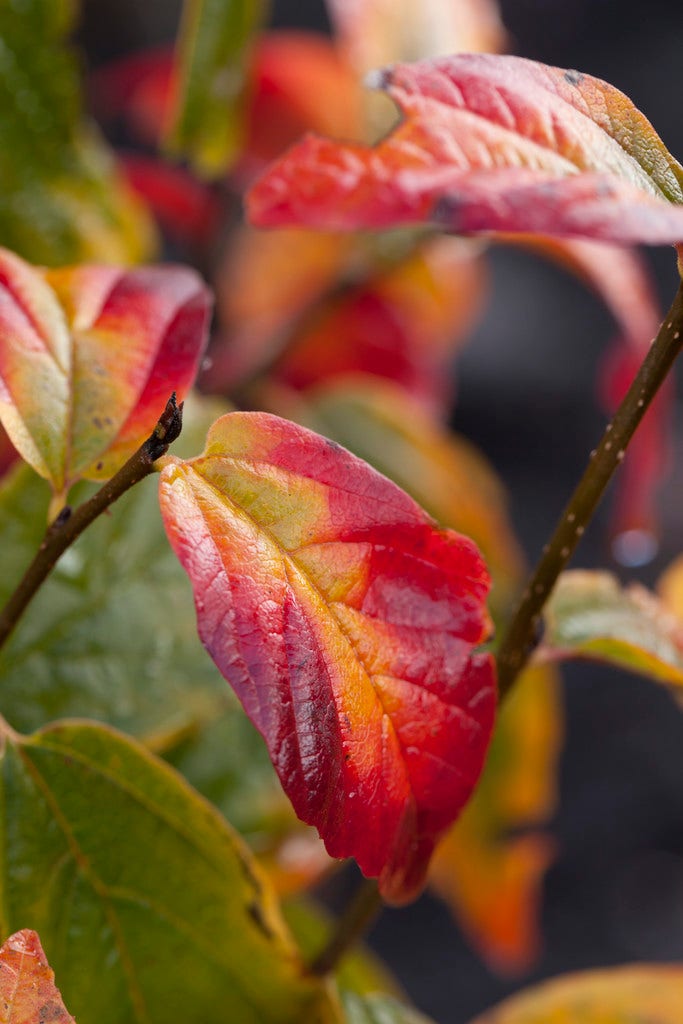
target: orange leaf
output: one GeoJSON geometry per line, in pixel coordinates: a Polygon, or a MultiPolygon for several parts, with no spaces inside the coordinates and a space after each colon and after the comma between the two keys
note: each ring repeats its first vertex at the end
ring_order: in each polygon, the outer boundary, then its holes
{"type": "Polygon", "coordinates": [[[25,929],[10,936],[0,949],[0,1024],[51,1024],[75,1024],[74,1019],[65,1008],[59,992],[54,983],[54,973],[50,968],[36,932],[25,929]]]}
{"type": "Polygon", "coordinates": [[[556,676],[546,667],[533,667],[525,672],[503,706],[481,783],[468,807],[436,851],[430,874],[430,883],[450,905],[463,930],[491,966],[502,973],[518,973],[531,967],[539,951],[538,919],[543,876],[556,851],[554,841],[540,830],[554,809],[557,801],[557,762],[561,740],[561,709],[556,676]],[[521,827],[532,830],[522,835],[513,835],[521,827]]]}
{"type": "Polygon", "coordinates": [[[300,818],[317,827],[332,857],[355,856],[364,874],[377,878],[385,900],[402,904],[419,893],[435,843],[463,807],[481,772],[493,722],[495,691],[492,657],[473,652],[490,630],[484,601],[490,580],[474,544],[453,531],[437,529],[427,515],[396,486],[342,448],[305,429],[266,414],[233,413],[218,420],[210,430],[204,455],[187,462],[168,457],[160,482],[161,508],[169,538],[194,585],[200,637],[265,739],[281,782],[300,818]]]}

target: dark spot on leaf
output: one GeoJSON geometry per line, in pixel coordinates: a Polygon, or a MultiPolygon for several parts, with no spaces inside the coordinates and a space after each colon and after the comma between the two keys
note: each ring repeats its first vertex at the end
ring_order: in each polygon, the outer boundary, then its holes
{"type": "Polygon", "coordinates": [[[95,427],[99,430],[101,430],[103,426],[102,420],[98,417],[97,416],[93,418],[93,423],[95,427]]]}
{"type": "Polygon", "coordinates": [[[337,442],[331,439],[325,437],[323,439],[327,448],[332,451],[338,451],[343,450],[341,445],[337,442]]]}
{"type": "Polygon", "coordinates": [[[255,902],[250,902],[246,908],[248,914],[262,933],[269,939],[273,939],[273,933],[264,918],[260,905],[255,902]]]}
{"type": "Polygon", "coordinates": [[[463,207],[462,199],[458,195],[450,194],[441,197],[434,205],[431,216],[431,221],[452,231],[457,231],[461,217],[461,211],[463,207]]]}
{"type": "Polygon", "coordinates": [[[103,467],[103,461],[102,463],[101,461],[97,463],[96,469],[99,471],[101,471],[103,467]]]}
{"type": "Polygon", "coordinates": [[[575,86],[579,85],[582,81],[584,77],[583,73],[573,69],[565,70],[564,76],[565,80],[570,84],[575,86]]]}
{"type": "Polygon", "coordinates": [[[42,1006],[38,1012],[38,1018],[39,1024],[49,1024],[49,1022],[59,1021],[65,1019],[64,1008],[55,1002],[51,1002],[42,1006]]]}

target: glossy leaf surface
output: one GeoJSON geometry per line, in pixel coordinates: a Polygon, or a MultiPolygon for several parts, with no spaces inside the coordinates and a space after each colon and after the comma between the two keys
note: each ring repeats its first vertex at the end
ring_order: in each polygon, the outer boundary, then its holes
{"type": "Polygon", "coordinates": [[[44,1024],[48,1021],[52,1024],[76,1024],[65,1008],[59,992],[55,985],[54,974],[48,963],[36,932],[25,929],[10,936],[0,949],[0,1023],[8,1024],[44,1024]]]}
{"type": "Polygon", "coordinates": [[[557,680],[550,666],[534,666],[520,677],[501,709],[485,770],[476,792],[460,819],[437,848],[430,873],[430,885],[447,901],[466,936],[493,970],[510,975],[530,969],[541,950],[540,913],[543,877],[555,854],[555,843],[544,829],[557,804],[557,773],[563,721],[557,680]]]}
{"type": "Polygon", "coordinates": [[[199,171],[208,176],[219,176],[237,155],[242,138],[247,65],[252,36],[260,24],[264,5],[263,0],[185,0],[179,47],[180,74],[167,137],[167,144],[173,153],[187,155],[199,171]]]}
{"type": "Polygon", "coordinates": [[[309,225],[332,230],[391,227],[401,224],[427,223],[454,232],[520,232],[591,238],[605,241],[665,244],[683,239],[683,210],[672,204],[683,204],[683,167],[670,155],[644,116],[614,87],[588,75],[546,66],[519,58],[473,54],[388,67],[376,77],[376,84],[387,91],[404,115],[398,127],[374,148],[340,143],[310,135],[275,164],[252,189],[248,206],[253,223],[263,226],[309,225]]]}
{"type": "Polygon", "coordinates": [[[177,266],[130,269],[89,265],[42,272],[4,249],[0,253],[0,417],[16,448],[38,473],[48,479],[55,493],[63,496],[78,478],[105,479],[114,473],[151,432],[172,390],[182,399],[194,380],[206,337],[210,307],[209,294],[195,271],[177,266]]]}
{"type": "MultiPolygon", "coordinates": [[[[197,639],[191,599],[184,574],[168,545],[159,515],[155,484],[148,479],[122,497],[109,515],[99,517],[59,562],[0,655],[0,710],[19,731],[31,731],[58,717],[79,716],[106,721],[158,747],[168,738],[217,717],[227,703],[224,683],[197,639]]],[[[38,547],[44,534],[49,497],[47,485],[24,465],[0,484],[0,531],[4,544],[0,585],[0,605],[6,602],[38,547]]],[[[207,412],[196,413],[188,403],[183,433],[174,447],[181,453],[200,451],[208,427],[217,414],[214,402],[207,412]]],[[[85,497],[85,484],[76,491],[75,498],[85,497]]]]}
{"type": "Polygon", "coordinates": [[[338,446],[293,424],[264,414],[232,414],[214,423],[203,455],[185,463],[170,457],[159,481],[162,511],[170,541],[194,584],[200,636],[266,740],[279,777],[299,817],[318,828],[332,857],[355,856],[365,874],[378,878],[385,899],[399,903],[412,898],[421,887],[434,844],[468,798],[481,770],[493,720],[495,693],[491,657],[472,653],[489,631],[484,602],[489,583],[484,564],[472,542],[452,532],[436,530],[424,512],[399,489],[338,446]]]}
{"type": "Polygon", "coordinates": [[[678,1024],[683,996],[683,971],[677,966],[637,965],[570,975],[547,982],[521,993],[479,1017],[471,1024],[579,1024],[634,1024],[641,1021],[648,1024],[678,1024]]]}
{"type": "Polygon", "coordinates": [[[507,515],[506,498],[501,483],[482,454],[466,441],[437,424],[414,399],[401,388],[366,377],[359,376],[310,391],[307,412],[311,426],[347,447],[403,488],[443,526],[455,529],[471,538],[482,552],[493,579],[491,602],[494,615],[506,613],[522,572],[522,558],[507,515]]]}
{"type": "Polygon", "coordinates": [[[321,985],[304,978],[295,947],[278,912],[273,892],[239,837],[178,775],[123,736],[100,725],[63,722],[23,740],[3,728],[0,807],[4,839],[4,869],[1,884],[2,928],[10,932],[20,920],[39,931],[66,1000],[80,1024],[166,1024],[170,1007],[186,1024],[202,1024],[216,1016],[216,1007],[229,1006],[232,1018],[246,1024],[295,1024],[302,1020],[327,1021],[327,999],[321,985]]]}
{"type": "Polygon", "coordinates": [[[662,682],[680,685],[683,681],[683,621],[659,598],[636,583],[624,588],[610,573],[579,570],[563,573],[545,611],[546,631],[537,656],[555,659],[580,657],[607,661],[662,682]]]}
{"type": "Polygon", "coordinates": [[[50,265],[87,260],[134,262],[150,256],[154,246],[152,227],[145,210],[119,176],[105,143],[82,117],[76,58],[66,46],[65,37],[72,27],[75,5],[69,0],[27,0],[21,4],[0,4],[0,35],[3,45],[2,73],[0,91],[0,242],[34,261],[50,265]]]}

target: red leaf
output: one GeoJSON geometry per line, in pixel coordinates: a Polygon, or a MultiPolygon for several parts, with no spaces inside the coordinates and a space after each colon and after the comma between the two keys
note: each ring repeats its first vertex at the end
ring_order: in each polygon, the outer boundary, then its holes
{"type": "Polygon", "coordinates": [[[51,485],[60,498],[77,479],[107,479],[151,432],[172,390],[182,398],[193,382],[205,340],[211,299],[199,276],[187,268],[174,266],[130,268],[87,265],[50,270],[34,268],[7,250],[0,250],[0,417],[16,449],[51,485]]]}
{"type": "Polygon", "coordinates": [[[50,968],[36,932],[25,929],[14,934],[0,947],[0,1021],[5,1024],[75,1024],[74,1019],[65,1008],[59,992],[54,983],[54,973],[50,968]]]}
{"type": "Polygon", "coordinates": [[[355,856],[364,874],[378,878],[384,899],[400,904],[420,891],[434,845],[468,799],[481,771],[493,723],[495,692],[492,658],[472,652],[490,630],[484,602],[490,579],[474,544],[455,532],[436,529],[427,515],[401,490],[344,449],[307,430],[266,414],[234,413],[219,419],[210,431],[205,454],[186,463],[171,457],[161,475],[160,500],[169,539],[193,582],[200,637],[264,737],[283,786],[300,818],[317,827],[332,857],[355,856]]]}
{"type": "Polygon", "coordinates": [[[174,238],[201,246],[209,244],[221,222],[223,215],[220,199],[210,187],[198,181],[182,168],[171,166],[157,159],[130,154],[119,158],[122,169],[129,184],[146,202],[165,231],[174,238]]]}
{"type": "Polygon", "coordinates": [[[619,242],[668,243],[683,237],[683,186],[683,168],[673,159],[644,116],[613,86],[581,73],[554,68],[514,57],[471,54],[387,68],[372,81],[389,93],[405,116],[395,131],[375,147],[342,144],[313,136],[307,137],[272,167],[253,189],[248,202],[252,222],[262,226],[307,225],[333,230],[389,227],[409,223],[429,223],[454,232],[520,232],[583,237],[619,242]]]}

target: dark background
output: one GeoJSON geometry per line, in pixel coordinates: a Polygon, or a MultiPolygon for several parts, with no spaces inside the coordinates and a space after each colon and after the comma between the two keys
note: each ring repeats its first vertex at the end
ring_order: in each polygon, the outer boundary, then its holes
{"type": "MultiPolygon", "coordinates": [[[[642,680],[586,665],[566,670],[566,744],[561,766],[561,803],[552,827],[560,852],[546,879],[543,917],[545,952],[532,976],[507,982],[490,974],[464,942],[444,905],[426,896],[407,910],[386,912],[373,932],[372,945],[385,957],[419,1007],[442,1024],[461,1024],[521,985],[558,972],[632,961],[683,959],[683,717],[665,690],[642,680]]],[[[597,361],[615,331],[606,310],[583,287],[555,268],[521,252],[503,249],[491,253],[492,289],[487,312],[458,366],[459,400],[453,424],[488,453],[510,489],[513,519],[531,560],[537,556],[601,432],[605,420],[594,400],[597,361]]],[[[672,152],[683,158],[683,12],[679,0],[652,0],[629,3],[606,0],[502,0],[502,13],[516,53],[552,64],[582,69],[616,84],[649,117],[672,152]]],[[[92,63],[173,37],[180,4],[163,0],[86,0],[82,40],[92,63]]],[[[573,564],[609,567],[625,577],[651,581],[683,547],[683,459],[679,458],[662,496],[662,539],[657,560],[641,572],[621,570],[611,561],[605,508],[587,533],[573,564]]],[[[283,0],[274,4],[274,24],[325,27],[323,0],[283,0]]],[[[674,295],[677,280],[673,250],[649,252],[665,309],[674,295]]],[[[350,874],[325,894],[334,904],[355,880],[350,874]]]]}

